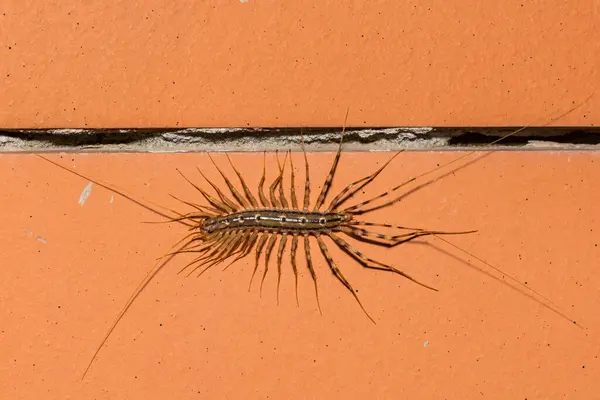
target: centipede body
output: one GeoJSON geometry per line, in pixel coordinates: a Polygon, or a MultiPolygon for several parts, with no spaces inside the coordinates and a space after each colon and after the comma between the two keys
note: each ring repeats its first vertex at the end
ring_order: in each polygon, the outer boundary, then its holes
{"type": "MultiPolygon", "coordinates": [[[[278,294],[284,255],[289,254],[296,287],[296,300],[299,274],[298,243],[304,241],[304,264],[314,285],[314,292],[320,309],[317,276],[309,242],[314,239],[329,271],[350,293],[369,320],[374,321],[362,304],[352,284],[345,276],[338,260],[334,259],[329,249],[332,244],[348,255],[350,259],[367,269],[391,272],[430,290],[436,289],[414,278],[396,267],[379,261],[354,247],[347,238],[386,248],[393,247],[424,236],[463,235],[476,231],[448,231],[414,228],[393,224],[372,222],[361,217],[371,212],[398,203],[411,190],[408,186],[426,174],[442,168],[449,163],[398,184],[389,190],[348,206],[343,205],[352,201],[358,192],[368,187],[400,152],[395,154],[378,169],[348,184],[332,198],[329,193],[342,152],[343,130],[340,143],[327,176],[315,203],[311,202],[311,186],[308,160],[304,152],[305,177],[303,204],[299,204],[296,188],[293,162],[290,153],[277,157],[279,173],[265,193],[266,166],[263,162],[263,172],[255,195],[229,157],[225,157],[238,180],[235,184],[211,157],[212,163],[219,173],[229,193],[225,194],[218,184],[206,178],[202,170],[197,171],[205,182],[201,185],[179,171],[177,172],[199,193],[200,200],[174,198],[192,210],[187,212],[168,210],[163,212],[149,206],[116,189],[67,168],[43,156],[39,156],[47,161],[95,183],[144,207],[172,223],[184,225],[190,231],[150,271],[123,308],[101,342],[84,372],[84,376],[109,337],[138,295],[161,269],[174,257],[184,253],[193,254],[193,260],[180,268],[180,273],[201,275],[212,267],[229,261],[228,266],[246,257],[254,256],[254,267],[250,281],[251,286],[262,260],[261,290],[267,274],[276,272],[278,294]],[[277,268],[274,272],[269,267],[274,256],[277,268]],[[290,172],[285,174],[289,162],[290,172]],[[212,194],[206,188],[212,187],[212,194]]],[[[543,305],[567,320],[571,320],[551,305],[543,305]]],[[[530,288],[526,289],[545,301],[550,301],[530,288]]],[[[478,257],[481,262],[501,272],[478,257]]]]}

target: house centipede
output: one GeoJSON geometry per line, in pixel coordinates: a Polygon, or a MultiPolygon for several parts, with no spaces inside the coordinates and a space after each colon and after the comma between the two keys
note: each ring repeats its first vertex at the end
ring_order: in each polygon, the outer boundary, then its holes
{"type": "MultiPolygon", "coordinates": [[[[180,170],[176,171],[205,199],[206,205],[173,197],[193,210],[184,214],[173,210],[160,211],[108,185],[79,173],[41,155],[37,156],[56,166],[102,187],[164,218],[166,222],[184,225],[189,231],[147,274],[134,291],[109,328],[93,355],[82,375],[83,380],[114,330],[138,296],[162,268],[179,254],[188,253],[194,254],[195,258],[180,269],[179,273],[200,276],[214,266],[230,260],[226,268],[254,252],[254,267],[250,281],[250,288],[257,272],[263,253],[263,274],[261,278],[261,293],[272,255],[276,251],[278,302],[283,257],[288,241],[291,241],[289,253],[295,282],[296,303],[298,300],[298,274],[297,251],[300,240],[304,241],[304,257],[313,285],[318,307],[321,312],[317,279],[310,247],[310,238],[314,238],[330,272],[352,295],[358,305],[371,322],[376,323],[364,307],[352,285],[346,278],[331,254],[323,236],[364,268],[393,273],[432,291],[438,290],[422,282],[393,266],[376,260],[360,251],[343,238],[343,236],[382,247],[393,247],[422,237],[433,236],[498,272],[526,290],[523,294],[536,300],[546,308],[571,322],[576,323],[544,296],[480,258],[460,248],[441,236],[470,234],[477,231],[440,231],[371,222],[360,217],[378,209],[390,206],[402,200],[405,194],[394,195],[418,179],[472,155],[475,151],[469,152],[435,168],[407,180],[385,192],[353,205],[342,207],[357,193],[368,186],[402,151],[395,153],[377,170],[347,185],[327,203],[326,202],[340,160],[346,123],[344,123],[338,148],[328,174],[314,205],[311,208],[311,187],[309,163],[303,146],[305,174],[303,203],[301,207],[296,192],[294,168],[290,150],[286,153],[282,164],[277,156],[279,173],[266,192],[264,188],[266,177],[266,160],[258,187],[258,200],[252,192],[241,174],[226,153],[226,157],[242,188],[241,193],[209,154],[210,159],[230,192],[230,197],[198,169],[200,174],[214,190],[216,195],[212,195],[184,175],[180,170]],[[291,171],[289,192],[286,197],[283,181],[288,158],[291,171]],[[394,234],[381,233],[380,228],[396,230],[394,234]]],[[[560,119],[585,103],[590,97],[586,101],[553,119],[548,124],[560,119]]],[[[523,127],[491,143],[496,143],[525,129],[523,127]]],[[[418,187],[435,182],[435,178],[418,187]]]]}

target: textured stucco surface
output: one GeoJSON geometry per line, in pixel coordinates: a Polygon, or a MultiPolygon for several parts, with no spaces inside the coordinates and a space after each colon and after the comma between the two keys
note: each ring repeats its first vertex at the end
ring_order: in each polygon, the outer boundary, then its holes
{"type": "MultiPolygon", "coordinates": [[[[371,324],[339,282],[335,281],[314,246],[323,315],[318,313],[310,279],[301,256],[300,307],[295,306],[289,260],[285,257],[280,306],[276,304],[274,263],[260,298],[257,285],[246,291],[253,266],[250,258],[223,272],[215,268],[198,279],[176,275],[187,258],[177,258],[147,287],[119,325],[84,381],[78,379],[116,314],[149,269],[186,231],[177,226],[141,223],[158,217],[118,196],[28,154],[0,154],[0,399],[330,398],[589,399],[600,393],[600,318],[595,306],[600,302],[598,184],[600,162],[596,151],[497,152],[439,179],[388,210],[372,214],[373,220],[438,229],[479,229],[477,234],[452,238],[453,242],[549,297],[584,329],[580,329],[515,289],[489,267],[436,239],[389,250],[360,246],[374,258],[391,263],[440,290],[437,294],[394,276],[363,270],[338,251],[331,252],[378,324],[371,324]]],[[[340,127],[349,108],[349,127],[598,126],[600,33],[597,0],[552,2],[496,1],[311,2],[235,1],[183,2],[151,1],[62,1],[4,0],[0,5],[0,129],[58,128],[52,139],[27,148],[40,151],[66,134],[76,142],[75,128],[206,128],[340,127]],[[581,107],[558,120],[552,120],[581,103],[581,107]]],[[[176,167],[200,182],[194,168],[198,164],[212,180],[219,178],[204,154],[70,154],[48,155],[67,166],[160,205],[180,208],[168,193],[195,201],[198,195],[177,174],[176,167]]],[[[362,195],[375,194],[463,154],[452,152],[406,152],[362,195]]],[[[388,153],[345,153],[333,191],[382,164],[388,153]]],[[[258,150],[292,146],[256,134],[255,142],[202,143],[194,150],[258,150]]],[[[254,189],[260,177],[262,154],[232,154],[254,189]]],[[[310,153],[314,200],[330,164],[332,154],[310,153]]],[[[9,135],[0,135],[2,148],[33,145],[9,135]]],[[[302,156],[294,154],[299,187],[303,175],[302,156]]],[[[275,158],[268,154],[269,181],[277,171],[275,158]]],[[[97,151],[108,150],[100,140],[83,143],[97,151]]],[[[312,150],[332,150],[317,139],[308,146],[312,150]]],[[[164,151],[147,143],[134,151],[164,151]]],[[[166,137],[177,146],[190,137],[166,137]]]]}
{"type": "MultiPolygon", "coordinates": [[[[390,209],[372,214],[373,220],[445,230],[478,229],[478,233],[450,239],[455,244],[480,257],[547,296],[586,329],[576,327],[504,283],[483,273],[491,269],[438,240],[386,250],[360,245],[367,254],[394,265],[441,290],[436,294],[395,276],[363,270],[332,247],[332,253],[378,324],[371,324],[339,282],[335,281],[314,245],[313,257],[316,261],[323,315],[318,313],[310,279],[300,256],[300,308],[296,307],[288,256],[284,264],[280,306],[275,303],[276,269],[273,263],[260,298],[256,281],[251,293],[246,290],[253,266],[250,258],[223,272],[217,267],[198,279],[177,276],[187,257],[176,258],[144,291],[114,333],[84,382],[78,378],[115,315],[153,263],[187,232],[179,226],[142,224],[158,217],[99,187],[61,170],[32,155],[0,155],[0,201],[5,209],[0,231],[4,246],[0,258],[2,345],[0,393],[3,398],[319,398],[555,398],[590,399],[599,392],[600,321],[595,305],[600,297],[598,214],[597,202],[600,161],[596,152],[496,152],[444,177],[440,170],[430,177],[442,177],[390,209]]],[[[65,154],[50,156],[65,165],[126,190],[129,194],[164,206],[182,209],[167,193],[193,200],[199,195],[176,174],[176,167],[201,184],[194,166],[199,165],[212,180],[218,177],[204,154],[65,154]]],[[[407,153],[401,154],[367,192],[374,194],[457,157],[460,153],[407,153]]],[[[347,153],[343,156],[333,192],[380,165],[390,154],[347,153]]],[[[234,154],[232,158],[255,190],[263,163],[261,154],[234,154]]],[[[330,164],[332,153],[310,153],[314,200],[330,164]]],[[[294,153],[299,188],[303,178],[302,155],[294,153]]],[[[267,157],[269,183],[277,171],[274,156],[267,157]]],[[[216,156],[217,163],[226,167],[224,156],[216,156]]]]}
{"type": "MultiPolygon", "coordinates": [[[[0,6],[0,127],[197,127],[340,126],[346,109],[351,108],[351,123],[360,126],[468,126],[539,125],[593,93],[597,87],[600,46],[597,0],[542,2],[482,0],[316,2],[247,1],[172,2],[161,0],[139,1],[66,1],[4,0],[0,6]]],[[[565,125],[598,125],[600,96],[596,96],[587,107],[561,121],[565,125]]]]}

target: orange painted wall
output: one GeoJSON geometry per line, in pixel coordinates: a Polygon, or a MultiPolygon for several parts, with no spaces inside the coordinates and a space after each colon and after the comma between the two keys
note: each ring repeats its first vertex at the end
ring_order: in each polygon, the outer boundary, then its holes
{"type": "MultiPolygon", "coordinates": [[[[0,227],[3,249],[0,258],[1,341],[0,392],[3,398],[225,398],[406,398],[591,399],[599,392],[600,319],[596,305],[600,297],[598,185],[600,163],[597,152],[509,152],[492,154],[421,189],[392,208],[366,216],[370,220],[443,230],[479,230],[475,234],[449,238],[453,243],[494,265],[546,296],[584,329],[579,328],[524,295],[524,288],[513,289],[489,267],[437,239],[387,250],[364,244],[356,244],[366,255],[393,265],[440,290],[434,293],[397,276],[362,269],[329,243],[331,253],[377,323],[368,321],[348,291],[332,276],[313,242],[313,251],[323,315],[318,313],[313,286],[303,256],[299,256],[299,308],[295,302],[288,243],[282,270],[280,305],[276,301],[277,268],[273,258],[261,297],[257,277],[250,293],[247,288],[255,264],[252,256],[223,271],[220,264],[197,279],[176,274],[191,258],[179,256],[144,290],[110,338],[85,380],[78,380],[95,349],[127,299],[151,266],[188,232],[179,225],[151,225],[140,223],[161,218],[95,185],[83,206],[78,202],[88,183],[33,156],[0,155],[4,179],[0,180],[0,202],[7,209],[0,227]]],[[[196,192],[176,174],[175,166],[201,184],[194,167],[199,164],[211,179],[220,180],[204,154],[131,154],[97,155],[54,155],[51,159],[127,190],[132,195],[176,210],[187,210],[167,194],[199,202],[196,192]]],[[[368,188],[373,195],[456,157],[457,153],[403,153],[385,173],[368,188]]],[[[333,193],[388,159],[385,153],[348,153],[343,156],[333,193]]],[[[255,194],[262,156],[255,154],[233,154],[255,194]]],[[[308,154],[315,191],[326,175],[332,154],[308,154]]],[[[269,155],[268,183],[275,177],[275,158],[269,155]]],[[[294,154],[299,180],[303,179],[302,157],[294,154]]],[[[226,158],[216,155],[216,161],[225,168],[226,158]]]]}
{"type": "MultiPolygon", "coordinates": [[[[347,108],[351,108],[350,123],[357,126],[402,125],[418,126],[541,125],[590,95],[597,88],[600,45],[598,0],[538,2],[518,1],[329,1],[178,1],[64,1],[4,0],[0,6],[0,127],[16,127],[339,126],[347,108]]],[[[598,125],[598,95],[587,106],[560,121],[561,125],[598,125]]]]}
{"type": "MultiPolygon", "coordinates": [[[[338,251],[331,252],[378,324],[370,324],[344,287],[334,279],[314,247],[323,316],[318,313],[310,279],[301,256],[300,307],[295,305],[288,254],[284,259],[280,306],[276,304],[274,263],[261,297],[256,286],[246,291],[253,266],[251,258],[223,272],[217,269],[195,279],[176,275],[186,257],[175,260],[147,287],[111,337],[85,380],[78,379],[116,314],[154,262],[186,233],[178,226],[141,224],[157,217],[94,184],[84,206],[78,203],[88,183],[29,154],[0,154],[0,399],[328,398],[594,399],[600,391],[600,320],[595,305],[600,301],[598,184],[600,162],[596,151],[494,153],[441,178],[388,211],[374,214],[374,220],[439,229],[478,229],[476,234],[452,238],[453,242],[548,297],[583,329],[532,300],[484,264],[437,239],[388,251],[361,245],[374,258],[391,263],[440,290],[436,294],[395,276],[363,270],[338,251]]],[[[349,125],[541,125],[594,94],[583,106],[554,124],[592,126],[598,125],[599,1],[535,2],[502,1],[358,2],[204,2],[128,1],[44,2],[5,0],[0,5],[0,128],[231,126],[339,126],[349,106],[349,125]]],[[[204,154],[63,154],[49,156],[69,167],[122,188],[134,196],[168,207],[180,207],[167,193],[195,201],[197,194],[176,174],[175,167],[191,175],[198,165],[213,179],[219,178],[204,154]]],[[[462,153],[408,152],[400,155],[362,197],[378,193],[457,157],[462,153]]],[[[382,164],[389,155],[380,153],[344,153],[333,192],[382,164]]],[[[260,177],[261,154],[232,155],[254,190],[260,177]]],[[[332,154],[310,153],[314,199],[327,172],[332,154]]],[[[299,189],[303,173],[302,157],[294,153],[299,189]]],[[[268,158],[269,181],[274,178],[276,161],[268,158]]]]}

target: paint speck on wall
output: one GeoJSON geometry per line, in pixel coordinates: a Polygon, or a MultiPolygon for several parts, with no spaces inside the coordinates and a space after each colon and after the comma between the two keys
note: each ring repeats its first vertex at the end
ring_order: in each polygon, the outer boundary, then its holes
{"type": "Polygon", "coordinates": [[[426,347],[428,347],[429,343],[429,341],[425,341],[423,346],[426,347]]]}
{"type": "Polygon", "coordinates": [[[38,237],[36,239],[40,242],[44,244],[48,243],[46,242],[48,241],[44,238],[40,236],[36,236],[38,237]]]}
{"type": "Polygon", "coordinates": [[[78,204],[79,204],[83,207],[87,199],[91,193],[92,189],[92,183],[90,182],[84,189],[81,194],[79,199],[78,204]]]}
{"type": "Polygon", "coordinates": [[[241,3],[246,3],[249,1],[247,0],[240,0],[241,3]]]}
{"type": "Polygon", "coordinates": [[[114,195],[111,195],[111,197],[109,203],[112,204],[114,200],[114,195]]]}

